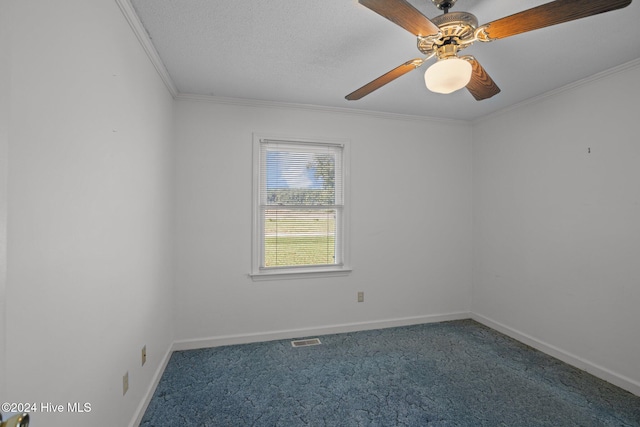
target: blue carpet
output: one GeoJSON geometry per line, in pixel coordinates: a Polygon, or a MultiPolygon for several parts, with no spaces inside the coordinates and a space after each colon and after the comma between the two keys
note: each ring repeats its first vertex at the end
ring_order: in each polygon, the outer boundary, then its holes
{"type": "Polygon", "coordinates": [[[470,320],[465,320],[369,331],[321,336],[322,345],[294,349],[288,340],[174,352],[142,420],[143,427],[184,426],[434,426],[640,426],[640,397],[634,395],[470,320]]]}

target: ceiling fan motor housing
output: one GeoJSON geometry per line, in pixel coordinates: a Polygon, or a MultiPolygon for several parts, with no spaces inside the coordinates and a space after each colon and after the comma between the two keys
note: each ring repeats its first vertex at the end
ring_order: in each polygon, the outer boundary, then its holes
{"type": "Polygon", "coordinates": [[[440,15],[431,19],[434,24],[438,26],[440,30],[439,34],[422,37],[418,37],[418,48],[424,55],[431,55],[444,45],[452,44],[457,45],[460,50],[475,41],[475,31],[478,26],[478,20],[473,14],[466,12],[451,12],[440,15]]]}

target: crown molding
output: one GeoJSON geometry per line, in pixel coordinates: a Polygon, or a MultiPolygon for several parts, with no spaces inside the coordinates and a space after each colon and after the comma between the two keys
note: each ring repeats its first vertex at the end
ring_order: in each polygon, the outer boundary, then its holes
{"type": "Polygon", "coordinates": [[[461,125],[470,125],[471,121],[466,120],[441,118],[393,113],[347,108],[283,102],[238,98],[192,94],[178,93],[175,100],[198,102],[225,105],[232,105],[250,107],[304,110],[346,115],[364,116],[372,118],[421,122],[428,122],[443,123],[461,125]]]}
{"type": "Polygon", "coordinates": [[[234,105],[252,107],[305,110],[339,114],[348,114],[360,116],[367,116],[372,118],[424,122],[447,123],[461,125],[470,125],[470,120],[452,119],[372,111],[338,107],[334,107],[260,100],[202,95],[180,93],[177,88],[149,37],[147,32],[140,20],[130,0],[115,0],[146,54],[154,66],[162,80],[174,99],[219,104],[234,105]]]}
{"type": "Polygon", "coordinates": [[[499,116],[526,106],[543,102],[547,99],[558,96],[566,92],[572,91],[576,89],[594,82],[623,72],[640,66],[640,57],[622,64],[584,78],[539,95],[509,106],[505,108],[475,119],[470,122],[474,125],[499,116]]]}
{"type": "Polygon", "coordinates": [[[130,1],[131,0],[115,0],[120,9],[130,26],[148,57],[152,63],[166,87],[175,99],[179,92],[154,46],[151,41],[146,30],[141,22],[130,1]]]}

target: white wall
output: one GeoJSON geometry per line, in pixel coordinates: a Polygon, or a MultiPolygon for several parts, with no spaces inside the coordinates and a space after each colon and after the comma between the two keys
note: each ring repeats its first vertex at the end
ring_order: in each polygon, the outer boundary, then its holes
{"type": "Polygon", "coordinates": [[[640,96],[640,66],[637,62],[614,73],[475,124],[473,153],[474,181],[474,278],[472,311],[553,353],[640,394],[640,253],[640,142],[638,138],[638,100],[640,96]]]}
{"type": "Polygon", "coordinates": [[[132,419],[172,341],[171,289],[172,283],[172,99],[113,0],[68,0],[63,2],[11,0],[9,18],[11,35],[8,214],[6,341],[7,380],[2,401],[55,403],[86,402],[92,404],[90,414],[32,413],[32,425],[52,427],[67,425],[126,426],[132,419]],[[140,351],[145,343],[148,350],[148,363],[141,368],[140,351]],[[129,392],[122,396],[122,376],[129,371],[129,392]]]}
{"type": "Polygon", "coordinates": [[[410,121],[334,112],[192,101],[183,99],[176,106],[177,180],[176,336],[178,340],[187,341],[185,347],[210,344],[219,338],[244,336],[265,337],[271,332],[311,329],[310,333],[340,325],[364,324],[397,320],[411,322],[427,321],[427,316],[469,312],[471,290],[471,128],[462,122],[410,121]],[[304,137],[347,138],[351,145],[351,256],[354,272],[348,277],[254,282],[248,277],[251,261],[252,132],[304,137]],[[365,291],[365,303],[356,303],[357,291],[365,291]]]}
{"type": "Polygon", "coordinates": [[[10,60],[9,51],[9,14],[8,3],[0,1],[0,396],[4,396],[6,392],[5,336],[6,332],[5,318],[6,308],[6,246],[7,178],[8,132],[9,110],[9,64],[10,60]]]}

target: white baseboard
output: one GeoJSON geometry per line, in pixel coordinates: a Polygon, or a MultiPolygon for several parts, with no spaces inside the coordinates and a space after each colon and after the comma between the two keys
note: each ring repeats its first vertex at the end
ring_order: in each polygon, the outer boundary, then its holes
{"type": "Polygon", "coordinates": [[[477,313],[471,313],[471,318],[476,321],[488,327],[504,334],[549,355],[577,368],[585,371],[595,376],[630,392],[636,395],[640,396],[640,383],[634,380],[619,374],[566,351],[562,349],[544,342],[536,338],[507,326],[477,313]]]}
{"type": "Polygon", "coordinates": [[[173,345],[168,348],[168,349],[155,372],[152,378],[152,380],[143,398],[135,412],[134,417],[128,427],[138,427],[151,400],[159,382],[165,370],[173,352],[173,345]]]}
{"type": "Polygon", "coordinates": [[[445,321],[467,319],[472,315],[468,312],[456,312],[444,314],[431,315],[353,323],[332,325],[317,327],[274,331],[248,334],[228,335],[200,339],[182,340],[174,342],[173,351],[188,350],[211,347],[269,341],[284,339],[302,338],[314,335],[324,335],[404,326],[445,321]]]}

